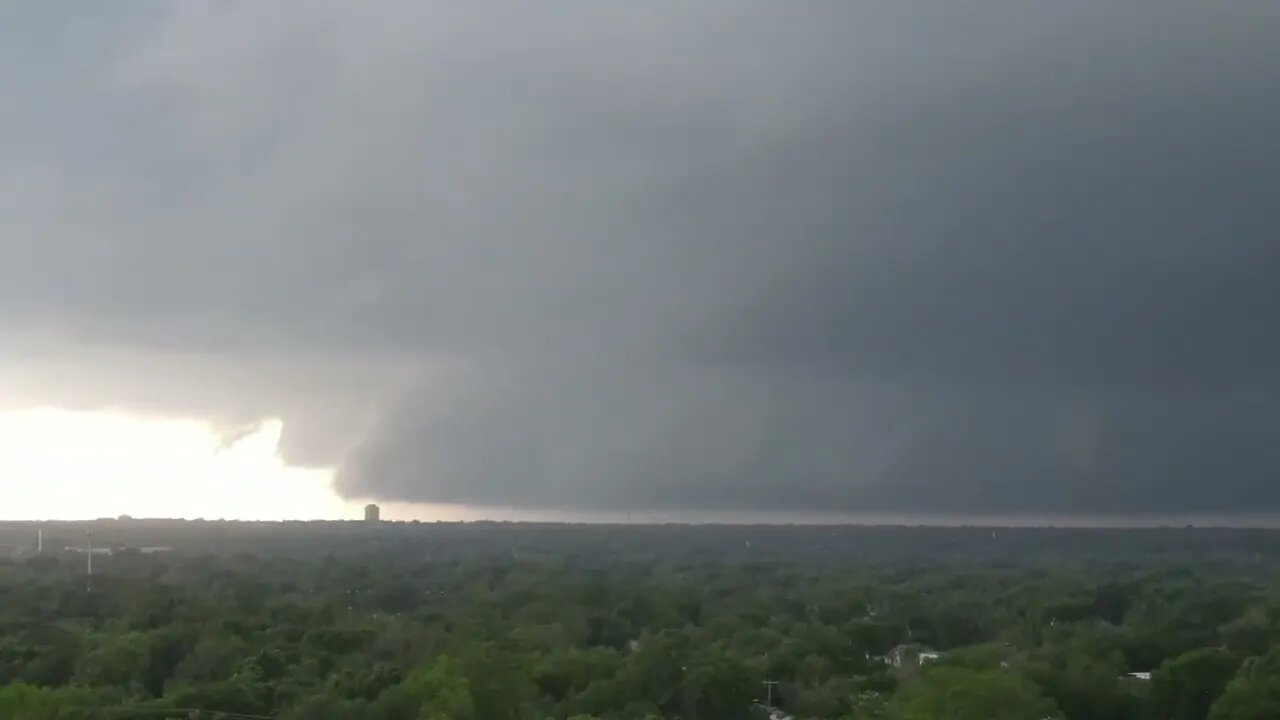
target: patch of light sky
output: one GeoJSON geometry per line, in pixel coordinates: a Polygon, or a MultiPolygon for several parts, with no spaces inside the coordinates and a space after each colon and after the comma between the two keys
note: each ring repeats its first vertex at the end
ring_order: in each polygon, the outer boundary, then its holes
{"type": "Polygon", "coordinates": [[[200,421],[139,416],[111,410],[73,411],[47,407],[0,412],[0,517],[7,519],[80,519],[127,514],[140,517],[194,517],[262,520],[355,517],[354,504],[339,497],[331,488],[332,472],[286,466],[276,452],[283,424],[272,419],[227,445],[211,425],[200,421]]]}
{"type": "MultiPolygon", "coordinates": [[[[126,515],[141,518],[193,518],[240,520],[336,520],[361,518],[366,498],[341,498],[332,487],[333,470],[293,467],[284,463],[277,451],[284,423],[274,419],[262,422],[254,431],[237,434],[231,442],[208,421],[152,416],[111,409],[85,410],[39,407],[0,411],[0,520],[79,520],[126,515]]],[[[541,518],[540,514],[414,503],[382,503],[382,516],[389,520],[458,520],[541,518]]]]}

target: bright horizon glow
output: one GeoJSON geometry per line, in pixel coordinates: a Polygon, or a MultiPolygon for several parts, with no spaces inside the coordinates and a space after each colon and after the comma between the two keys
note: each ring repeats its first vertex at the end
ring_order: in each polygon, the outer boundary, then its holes
{"type": "MultiPolygon", "coordinates": [[[[50,407],[0,412],[0,520],[89,520],[126,514],[138,518],[257,520],[357,520],[369,499],[344,499],[333,490],[333,470],[292,467],[283,462],[277,450],[284,423],[274,418],[230,442],[208,421],[140,415],[118,410],[74,411],[50,407]]],[[[644,512],[483,507],[374,500],[381,505],[383,520],[584,522],[593,523],[763,523],[1036,527],[1129,527],[1184,526],[1280,527],[1280,515],[1200,515],[1100,516],[1034,513],[1003,515],[934,515],[918,513],[826,513],[722,512],[699,510],[644,512]]]]}
{"type": "MultiPolygon", "coordinates": [[[[367,498],[341,498],[333,488],[334,470],[293,467],[282,460],[277,449],[285,426],[279,419],[264,420],[255,430],[229,441],[212,423],[198,419],[149,416],[115,409],[71,410],[46,406],[19,410],[0,411],[0,520],[87,520],[124,515],[139,518],[254,520],[361,520],[367,498]]],[[[441,504],[380,502],[384,520],[448,521],[542,517],[537,513],[508,512],[441,504]]]]}
{"type": "Polygon", "coordinates": [[[228,443],[211,424],[197,420],[149,417],[115,410],[75,411],[43,407],[0,413],[0,519],[88,519],[118,516],[261,520],[302,519],[340,519],[357,517],[357,504],[340,498],[332,488],[333,471],[290,467],[280,459],[277,450],[283,426],[279,420],[266,420],[255,430],[228,443]]]}

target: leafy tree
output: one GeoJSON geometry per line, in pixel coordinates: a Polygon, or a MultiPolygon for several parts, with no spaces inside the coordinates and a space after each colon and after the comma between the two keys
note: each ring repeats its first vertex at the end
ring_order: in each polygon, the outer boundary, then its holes
{"type": "Polygon", "coordinates": [[[1270,619],[1262,608],[1254,608],[1236,619],[1222,626],[1220,630],[1220,636],[1225,645],[1234,652],[1246,656],[1263,655],[1277,637],[1276,631],[1270,619]]]}
{"type": "Polygon", "coordinates": [[[1034,683],[1019,674],[995,670],[976,670],[960,667],[938,667],[927,671],[918,680],[904,686],[892,703],[889,717],[901,720],[1021,720],[1061,717],[1052,701],[1044,697],[1034,683]]]}
{"type": "Polygon", "coordinates": [[[1151,698],[1154,710],[1162,717],[1171,720],[1204,720],[1215,701],[1231,680],[1240,664],[1237,658],[1228,651],[1221,648],[1202,648],[1184,654],[1165,663],[1152,675],[1151,698]]]}
{"type": "Polygon", "coordinates": [[[140,690],[146,678],[149,664],[149,649],[146,637],[142,633],[130,632],[121,634],[109,634],[98,637],[92,650],[83,655],[77,664],[73,683],[88,686],[110,686],[140,690]]]}
{"type": "Polygon", "coordinates": [[[1126,720],[1139,714],[1139,700],[1122,682],[1120,664],[1117,660],[1074,651],[1068,651],[1064,654],[1034,660],[1027,668],[1028,675],[1035,680],[1070,720],[1126,720]]]}
{"type": "Polygon", "coordinates": [[[696,718],[718,719],[740,716],[751,706],[756,686],[749,670],[743,662],[719,649],[713,649],[703,653],[692,661],[685,676],[685,681],[696,718]]]}
{"type": "Polygon", "coordinates": [[[408,697],[412,698],[419,710],[419,717],[423,720],[470,720],[477,716],[469,681],[459,664],[449,656],[442,656],[432,664],[416,670],[403,682],[402,687],[408,697]]]}
{"type": "Polygon", "coordinates": [[[9,720],[56,720],[65,708],[55,692],[21,683],[15,683],[0,688],[0,716],[9,720]]]}
{"type": "Polygon", "coordinates": [[[1251,720],[1280,717],[1280,649],[1276,649],[1264,656],[1251,658],[1245,662],[1236,676],[1227,686],[1224,692],[1214,703],[1208,716],[1212,720],[1251,720]]]}
{"type": "Polygon", "coordinates": [[[180,682],[193,683],[215,682],[228,679],[233,675],[239,662],[250,654],[251,650],[243,640],[224,631],[210,629],[203,633],[192,649],[178,664],[174,670],[174,678],[180,682]]]}

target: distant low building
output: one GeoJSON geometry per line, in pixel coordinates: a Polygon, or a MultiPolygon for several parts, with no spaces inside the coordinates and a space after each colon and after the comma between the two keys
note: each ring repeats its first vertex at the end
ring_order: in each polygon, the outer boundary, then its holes
{"type": "Polygon", "coordinates": [[[940,659],[941,653],[928,647],[912,644],[904,644],[896,647],[883,657],[884,662],[896,668],[908,668],[921,666],[940,659]]]}
{"type": "Polygon", "coordinates": [[[152,554],[173,552],[174,548],[169,546],[142,546],[136,549],[142,554],[152,554]]]}
{"type": "Polygon", "coordinates": [[[366,522],[380,522],[380,509],[378,505],[372,503],[365,506],[364,513],[364,518],[366,522]]]}

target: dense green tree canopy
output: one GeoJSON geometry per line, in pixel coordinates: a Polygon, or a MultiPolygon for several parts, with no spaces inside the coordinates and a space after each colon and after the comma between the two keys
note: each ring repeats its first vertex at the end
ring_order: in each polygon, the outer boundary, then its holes
{"type": "Polygon", "coordinates": [[[764,718],[776,711],[801,720],[1237,720],[1280,717],[1280,591],[1276,571],[1280,548],[1270,534],[1185,530],[1150,532],[949,529],[588,527],[517,525],[161,525],[100,523],[102,546],[150,543],[175,547],[172,553],[117,552],[96,562],[92,589],[87,588],[80,556],[60,553],[0,559],[0,720],[138,720],[173,717],[303,720],[608,720],[764,718]],[[1224,541],[1254,552],[1222,554],[1224,541]]]}
{"type": "Polygon", "coordinates": [[[1060,716],[1053,702],[1042,695],[1040,689],[1024,676],[999,670],[974,670],[962,667],[944,666],[925,671],[918,681],[905,686],[894,702],[890,717],[900,720],[1051,720],[1060,716]]]}

